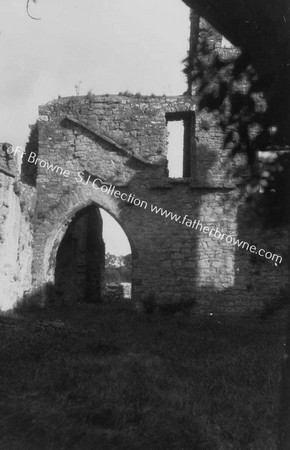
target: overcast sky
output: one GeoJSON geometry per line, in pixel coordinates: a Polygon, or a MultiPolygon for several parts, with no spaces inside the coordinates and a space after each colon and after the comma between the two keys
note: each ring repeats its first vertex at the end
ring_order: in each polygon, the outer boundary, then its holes
{"type": "MultiPolygon", "coordinates": [[[[23,146],[27,140],[29,132],[28,125],[36,122],[38,106],[60,96],[76,95],[75,85],[79,85],[79,93],[84,96],[90,90],[95,94],[113,94],[127,90],[144,94],[171,95],[182,94],[186,89],[185,77],[182,73],[182,61],[186,56],[189,34],[189,9],[179,0],[38,0],[37,6],[31,1],[30,14],[42,19],[38,21],[31,20],[26,14],[26,0],[2,0],[0,8],[0,50],[1,54],[0,113],[1,133],[0,140],[23,146]]],[[[112,241],[115,233],[111,225],[105,220],[104,235],[108,252],[115,248],[115,253],[127,253],[128,248],[110,246],[108,240],[114,245],[121,240],[112,241]]]]}

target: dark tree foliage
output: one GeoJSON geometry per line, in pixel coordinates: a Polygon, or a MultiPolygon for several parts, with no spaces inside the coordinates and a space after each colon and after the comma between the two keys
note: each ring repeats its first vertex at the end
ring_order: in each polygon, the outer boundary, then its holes
{"type": "Polygon", "coordinates": [[[244,60],[249,60],[258,74],[262,87],[267,93],[267,99],[273,122],[280,125],[276,135],[276,140],[279,145],[289,145],[290,131],[289,127],[290,115],[290,104],[289,100],[290,82],[290,9],[288,0],[182,0],[194,10],[195,14],[199,15],[209,22],[215,29],[241,50],[244,60]]]}
{"type": "Polygon", "coordinates": [[[118,256],[114,255],[110,253],[106,253],[105,258],[106,269],[105,273],[106,283],[112,283],[131,282],[132,262],[132,258],[131,254],[118,256]]]}
{"type": "Polygon", "coordinates": [[[198,108],[200,112],[205,111],[218,118],[218,124],[224,136],[224,146],[232,150],[233,155],[240,153],[247,155],[250,169],[248,176],[243,179],[251,187],[248,199],[263,217],[265,223],[269,225],[279,225],[287,220],[287,181],[290,175],[289,168],[289,158],[287,150],[288,146],[281,147],[279,132],[279,121],[271,107],[267,80],[258,74],[248,54],[238,50],[231,53],[217,52],[207,38],[201,38],[196,46],[194,55],[189,54],[185,62],[185,72],[188,80],[196,89],[195,94],[198,101],[198,108]],[[275,151],[275,155],[265,163],[257,160],[258,152],[275,151]],[[254,194],[262,188],[264,192],[263,196],[254,194]]]}
{"type": "Polygon", "coordinates": [[[25,147],[25,153],[22,161],[21,172],[21,181],[32,186],[36,186],[37,166],[28,162],[29,156],[32,151],[38,156],[38,150],[39,142],[38,144],[39,135],[38,124],[38,120],[34,125],[30,126],[30,132],[29,139],[25,147]]]}

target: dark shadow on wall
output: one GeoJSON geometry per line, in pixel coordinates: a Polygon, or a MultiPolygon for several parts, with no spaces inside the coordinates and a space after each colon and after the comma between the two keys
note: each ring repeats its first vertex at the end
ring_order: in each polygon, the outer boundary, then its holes
{"type": "Polygon", "coordinates": [[[38,143],[39,136],[38,121],[36,123],[30,126],[30,132],[29,139],[25,147],[25,153],[23,156],[21,168],[21,181],[26,184],[30,186],[36,186],[37,170],[37,165],[32,163],[28,162],[31,152],[35,153],[36,157],[38,156],[39,141],[38,143]]]}
{"type": "Polygon", "coordinates": [[[262,315],[271,314],[285,307],[287,303],[287,292],[289,292],[289,280],[287,274],[289,262],[289,239],[288,235],[289,221],[289,199],[287,199],[287,187],[290,177],[290,155],[283,152],[277,155],[270,155],[269,159],[260,162],[260,177],[259,190],[255,190],[248,195],[245,202],[238,207],[237,218],[238,231],[237,237],[255,247],[247,250],[236,247],[236,278],[235,287],[239,290],[242,286],[246,286],[249,297],[265,291],[265,282],[268,287],[267,294],[261,301],[263,309],[262,315]],[[262,257],[256,252],[262,251],[262,257]]]}
{"type": "Polygon", "coordinates": [[[68,303],[84,302],[89,303],[101,303],[104,291],[105,251],[105,247],[102,235],[102,218],[99,209],[96,205],[90,205],[77,213],[69,225],[57,252],[55,274],[55,290],[57,297],[68,303]]]}

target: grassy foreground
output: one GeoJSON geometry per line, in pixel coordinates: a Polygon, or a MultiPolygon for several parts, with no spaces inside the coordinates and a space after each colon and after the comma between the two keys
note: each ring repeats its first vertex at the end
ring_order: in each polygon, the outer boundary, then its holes
{"type": "Polygon", "coordinates": [[[229,319],[214,317],[195,317],[191,320],[169,316],[147,316],[121,304],[97,307],[84,306],[69,310],[51,310],[9,317],[0,317],[0,450],[57,450],[61,449],[122,450],[169,450],[242,449],[275,450],[280,374],[280,364],[284,339],[284,322],[282,317],[262,322],[258,319],[229,319]]]}

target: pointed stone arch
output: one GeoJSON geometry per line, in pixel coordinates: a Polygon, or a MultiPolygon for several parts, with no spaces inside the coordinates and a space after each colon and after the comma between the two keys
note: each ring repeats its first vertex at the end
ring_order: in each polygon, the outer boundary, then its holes
{"type": "MultiPolygon", "coordinates": [[[[71,192],[62,197],[59,203],[55,207],[45,214],[45,220],[43,223],[43,233],[37,233],[35,245],[35,253],[36,257],[34,263],[35,284],[35,287],[40,287],[48,284],[55,285],[55,272],[56,268],[58,251],[68,230],[70,225],[78,214],[92,206],[102,209],[112,216],[120,226],[124,232],[130,244],[132,255],[132,265],[134,268],[134,260],[136,260],[137,254],[135,242],[121,214],[120,206],[115,199],[88,188],[87,190],[82,189],[71,192]]],[[[46,300],[44,292],[42,300],[46,300]]]]}

